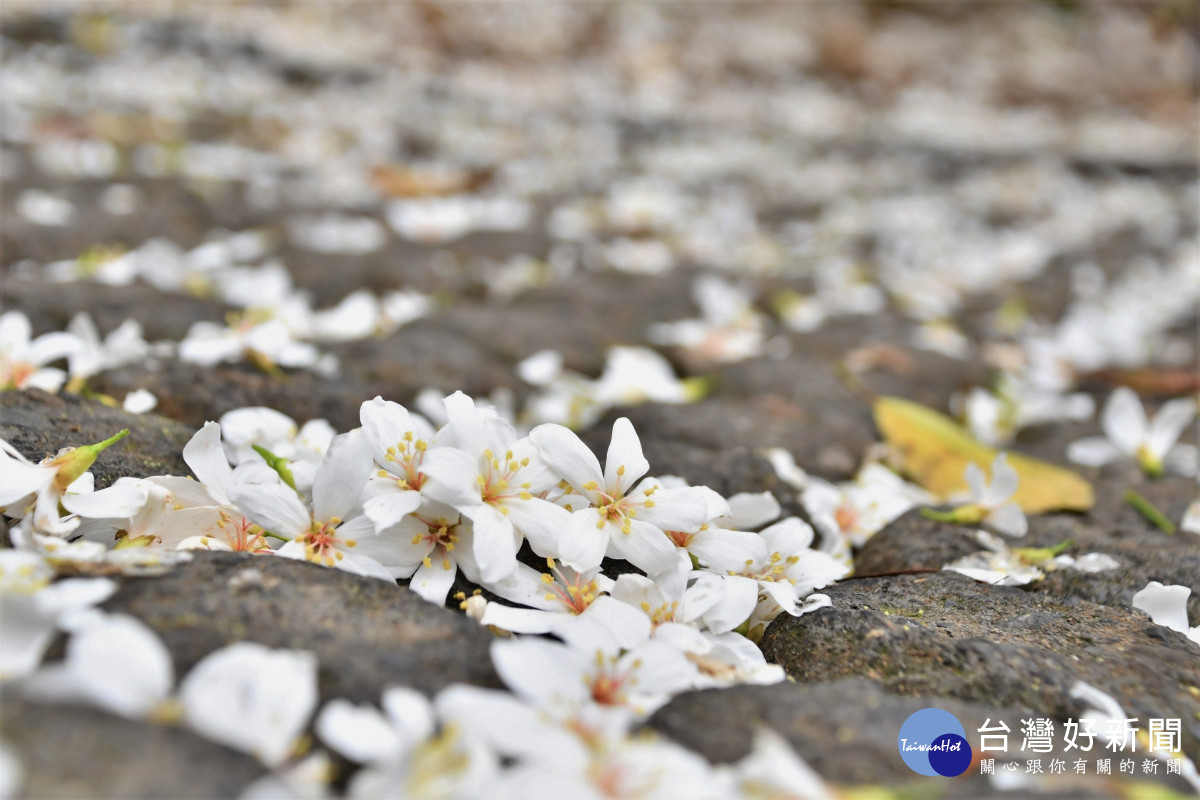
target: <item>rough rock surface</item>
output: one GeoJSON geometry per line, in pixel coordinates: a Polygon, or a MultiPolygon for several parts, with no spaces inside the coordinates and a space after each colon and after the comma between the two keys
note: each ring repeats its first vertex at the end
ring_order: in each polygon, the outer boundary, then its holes
{"type": "MultiPolygon", "coordinates": [[[[913,713],[932,706],[952,713],[968,731],[968,740],[977,742],[973,732],[998,720],[1029,718],[1032,712],[1018,705],[899,695],[884,688],[876,681],[853,676],[812,683],[788,683],[688,693],[677,698],[653,716],[648,726],[719,763],[735,762],[747,753],[756,728],[766,726],[778,733],[820,774],[836,784],[886,787],[904,797],[957,798],[1010,796],[979,774],[978,768],[952,780],[914,775],[896,756],[898,726],[913,713]]],[[[1075,776],[1074,762],[1083,757],[1094,775],[1096,749],[1086,755],[1058,747],[1041,755],[1046,764],[1056,757],[1071,765],[1067,773],[1036,789],[1023,785],[1017,790],[1045,797],[1124,797],[1124,788],[1075,776]]],[[[1015,726],[1009,744],[1011,753],[1020,745],[1020,728],[1015,726]]],[[[1177,778],[1167,783],[1180,793],[1186,792],[1188,785],[1177,778]]],[[[990,754],[999,764],[1004,758],[999,752],[990,754]]]]}
{"type": "Polygon", "coordinates": [[[81,798],[85,797],[164,798],[232,797],[265,772],[254,757],[237,752],[179,728],[130,721],[88,708],[34,704],[5,696],[2,715],[5,744],[19,754],[24,772],[24,796],[32,798],[81,798]]]}
{"type": "Polygon", "coordinates": [[[239,640],[256,641],[271,647],[311,650],[320,660],[319,684],[323,698],[344,697],[356,702],[377,703],[382,689],[400,683],[432,694],[452,682],[499,686],[488,652],[491,635],[463,615],[430,605],[405,587],[283,558],[260,558],[244,554],[198,553],[192,563],[180,565],[164,576],[128,579],[104,608],[138,616],[163,637],[172,654],[177,673],[182,675],[209,652],[239,640]]]}
{"type": "MultiPolygon", "coordinates": [[[[764,654],[801,683],[849,677],[869,677],[894,693],[1020,707],[1036,715],[1065,719],[1080,711],[1068,697],[1071,689],[1080,679],[1113,696],[1132,717],[1191,717],[1200,712],[1200,698],[1196,697],[1197,665],[1195,646],[1182,635],[1152,623],[1138,611],[1101,606],[1073,596],[1031,594],[1018,587],[990,586],[952,572],[925,575],[851,579],[827,589],[834,606],[799,618],[781,617],[767,629],[762,643],[764,654]],[[1151,658],[1156,668],[1145,669],[1151,658]]],[[[1190,754],[1200,753],[1200,740],[1192,730],[1184,732],[1184,750],[1190,754]]]]}
{"type": "Polygon", "coordinates": [[[64,394],[57,396],[34,390],[27,392],[0,392],[0,437],[11,444],[26,457],[36,462],[53,455],[63,448],[101,442],[127,427],[131,434],[99,454],[92,468],[97,488],[103,488],[122,476],[145,477],[156,475],[190,475],[180,453],[195,431],[174,420],[153,415],[134,415],[96,401],[64,394]]]}

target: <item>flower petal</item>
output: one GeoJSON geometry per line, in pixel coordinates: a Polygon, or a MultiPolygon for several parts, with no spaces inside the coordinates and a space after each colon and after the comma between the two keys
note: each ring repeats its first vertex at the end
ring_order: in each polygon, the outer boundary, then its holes
{"type": "Polygon", "coordinates": [[[595,508],[590,507],[572,512],[565,535],[560,539],[560,559],[568,566],[580,572],[599,568],[609,544],[612,526],[606,524],[600,528],[601,516],[595,508]]]}
{"type": "Polygon", "coordinates": [[[1102,427],[1109,440],[1124,454],[1133,456],[1147,439],[1148,425],[1142,404],[1135,392],[1127,387],[1118,387],[1110,395],[1103,410],[1101,420],[1102,427]]]}
{"type": "Polygon", "coordinates": [[[625,533],[617,526],[611,524],[610,545],[620,556],[651,576],[673,569],[678,562],[678,551],[668,537],[657,527],[647,522],[635,519],[631,521],[629,533],[625,533]]]}
{"type": "Polygon", "coordinates": [[[432,429],[423,419],[412,414],[403,406],[391,401],[386,401],[378,396],[372,400],[363,402],[360,408],[360,421],[373,455],[376,462],[385,467],[388,463],[388,448],[403,444],[405,435],[410,433],[417,439],[423,439],[427,441],[432,438],[432,429]]]}
{"type": "Polygon", "coordinates": [[[655,526],[664,531],[668,530],[689,532],[696,531],[707,521],[707,505],[704,492],[697,487],[676,489],[660,489],[648,496],[635,492],[629,501],[638,507],[638,519],[655,526]]]}
{"type": "Polygon", "coordinates": [[[1025,515],[1018,503],[1007,503],[992,511],[985,519],[987,525],[999,532],[1014,537],[1022,537],[1027,533],[1028,523],[1025,515]]]}
{"type": "Polygon", "coordinates": [[[230,487],[230,499],[249,519],[268,531],[287,538],[293,538],[307,532],[311,524],[311,516],[294,490],[280,482],[263,484],[240,483],[235,481],[230,487]]]}
{"type": "Polygon", "coordinates": [[[422,487],[422,494],[462,511],[469,507],[478,506],[481,501],[481,493],[475,480],[479,475],[479,459],[457,448],[447,447],[438,447],[427,451],[421,465],[422,472],[431,480],[422,487]]]}
{"type": "Polygon", "coordinates": [[[541,556],[552,557],[559,555],[561,548],[561,539],[569,528],[571,512],[546,500],[536,497],[529,500],[518,500],[507,502],[505,506],[510,521],[515,528],[528,539],[534,552],[541,556]]]}
{"type": "Polygon", "coordinates": [[[728,499],[730,519],[724,522],[728,527],[738,530],[755,530],[780,516],[781,510],[779,502],[771,492],[766,491],[758,493],[739,493],[728,499]]]}
{"type": "Polygon", "coordinates": [[[1150,425],[1145,444],[1148,450],[1160,459],[1164,457],[1196,417],[1196,402],[1191,396],[1166,402],[1159,409],[1150,425]]]}
{"type": "Polygon", "coordinates": [[[511,522],[495,508],[489,505],[482,504],[465,512],[472,518],[474,533],[474,557],[479,567],[481,580],[485,583],[502,581],[514,572],[517,564],[516,557],[518,545],[511,522]]]}
{"type": "Polygon", "coordinates": [[[1192,589],[1182,585],[1166,585],[1152,580],[1147,586],[1135,594],[1132,599],[1133,607],[1147,613],[1155,623],[1185,634],[1189,633],[1189,624],[1186,604],[1192,589]]]}
{"type": "Polygon", "coordinates": [[[385,489],[364,503],[363,508],[364,514],[374,525],[376,531],[381,532],[397,524],[409,514],[415,511],[420,507],[422,500],[420,493],[412,490],[401,490],[393,485],[390,489],[385,489]]]}
{"type": "Polygon", "coordinates": [[[328,702],[315,721],[315,732],[326,745],[355,763],[373,763],[396,757],[402,752],[400,739],[389,722],[379,710],[371,706],[354,704],[339,697],[328,702]]]}
{"type": "Polygon", "coordinates": [[[443,605],[457,573],[457,566],[454,560],[447,557],[443,548],[439,546],[431,553],[429,566],[422,564],[413,576],[409,586],[413,591],[427,601],[436,605],[443,605]]]}
{"type": "Polygon", "coordinates": [[[1068,444],[1066,451],[1066,456],[1071,462],[1091,467],[1100,467],[1122,456],[1123,452],[1106,437],[1086,437],[1068,444]]]}
{"type": "Polygon", "coordinates": [[[312,489],[314,519],[324,521],[334,518],[346,518],[352,516],[358,505],[368,478],[374,467],[365,436],[360,428],[334,438],[316,474],[312,489]]]}
{"type": "Polygon", "coordinates": [[[1008,462],[1006,453],[1001,453],[996,456],[991,468],[991,481],[980,499],[981,505],[985,508],[994,508],[1001,505],[1015,493],[1019,484],[1019,476],[1015,469],[1008,462]]]}
{"type": "Polygon", "coordinates": [[[629,418],[621,417],[615,421],[607,454],[604,477],[604,484],[622,495],[638,480],[649,471],[649,461],[644,457],[639,438],[629,418]]]}
{"type": "Polygon", "coordinates": [[[530,432],[529,437],[537,447],[547,465],[576,489],[581,490],[592,483],[598,486],[604,485],[605,479],[596,456],[587,447],[574,432],[560,425],[554,424],[544,424],[536,427],[530,432]]]}
{"type": "Polygon", "coordinates": [[[99,491],[84,493],[65,493],[61,500],[62,506],[72,513],[89,518],[128,518],[134,516],[146,503],[150,493],[150,482],[141,479],[120,478],[113,485],[99,491]]]}
{"type": "Polygon", "coordinates": [[[186,724],[205,737],[258,757],[264,764],[274,767],[283,763],[306,726],[318,699],[316,656],[309,652],[290,650],[273,650],[255,642],[239,642],[218,650],[201,660],[182,681],[178,695],[183,704],[186,724]]]}
{"type": "Polygon", "coordinates": [[[209,491],[220,505],[229,503],[228,488],[232,479],[232,469],[228,462],[221,444],[221,427],[219,423],[208,421],[190,440],[183,450],[183,458],[196,477],[209,491]]]}
{"type": "Polygon", "coordinates": [[[543,706],[551,703],[578,702],[588,697],[588,688],[580,678],[584,673],[582,655],[561,644],[537,638],[520,638],[515,640],[501,640],[493,643],[491,649],[492,660],[496,670],[507,687],[517,695],[536,705],[543,706]]]}
{"type": "Polygon", "coordinates": [[[986,489],[986,478],[981,468],[976,464],[972,462],[967,465],[964,471],[964,476],[968,486],[968,502],[977,502],[984,496],[986,489]]]}

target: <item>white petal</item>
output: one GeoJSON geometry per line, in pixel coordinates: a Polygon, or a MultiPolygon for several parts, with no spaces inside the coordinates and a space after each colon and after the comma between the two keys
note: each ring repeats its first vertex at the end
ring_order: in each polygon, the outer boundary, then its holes
{"type": "Polygon", "coordinates": [[[669,530],[690,532],[697,531],[705,523],[707,516],[707,504],[704,499],[704,492],[697,487],[676,489],[661,489],[648,497],[635,492],[630,500],[638,509],[638,519],[651,524],[665,531],[669,530]]]}
{"type": "Polygon", "coordinates": [[[196,477],[209,491],[220,505],[229,503],[228,492],[233,472],[221,444],[221,426],[217,423],[209,421],[191,439],[183,450],[183,458],[196,477]]]}
{"type": "MultiPolygon", "coordinates": [[[[488,422],[475,404],[474,400],[461,391],[457,391],[444,399],[449,428],[453,431],[454,438],[460,448],[474,456],[482,455],[487,448],[495,451],[492,432],[489,428],[488,422]]],[[[502,450],[493,454],[498,457],[503,454],[502,450]]]]}
{"type": "Polygon", "coordinates": [[[1184,531],[1196,534],[1200,534],[1200,499],[1193,501],[1186,509],[1179,527],[1184,531]]]}
{"type": "Polygon", "coordinates": [[[197,664],[181,683],[180,692],[187,725],[200,734],[244,752],[253,753],[267,766],[278,766],[286,759],[295,741],[303,731],[317,703],[317,662],[313,653],[288,650],[272,650],[255,642],[239,642],[212,653],[197,664]]]}
{"type": "Polygon", "coordinates": [[[423,564],[415,573],[410,584],[410,588],[425,600],[436,605],[444,605],[449,591],[457,573],[457,565],[453,560],[446,558],[442,548],[438,547],[431,555],[430,567],[423,564]]]}
{"type": "Polygon", "coordinates": [[[32,341],[26,356],[29,363],[40,366],[76,352],[82,345],[81,341],[74,335],[66,332],[51,332],[43,335],[32,341]]]}
{"type": "Polygon", "coordinates": [[[537,447],[547,465],[576,489],[582,490],[591,483],[600,486],[606,482],[596,457],[579,438],[574,432],[560,425],[552,424],[542,424],[530,431],[529,437],[537,447]]]}
{"type": "Polygon", "coordinates": [[[1170,473],[1187,477],[1195,477],[1200,470],[1200,447],[1187,443],[1179,443],[1170,449],[1164,459],[1164,469],[1170,473]]]}
{"type": "Polygon", "coordinates": [[[769,551],[777,551],[785,557],[803,552],[812,544],[815,534],[811,527],[798,517],[789,517],[766,528],[760,534],[766,543],[769,551]]]}
{"type": "Polygon", "coordinates": [[[568,530],[571,522],[571,513],[561,507],[540,498],[534,498],[530,500],[516,500],[505,504],[510,522],[522,534],[527,537],[535,553],[548,557],[554,557],[560,555],[562,538],[568,530]]]}
{"type": "Polygon", "coordinates": [[[143,480],[127,478],[120,478],[111,486],[95,492],[78,494],[67,492],[61,499],[62,506],[72,513],[89,518],[128,518],[134,516],[147,502],[152,484],[143,480]]]}
{"type": "Polygon", "coordinates": [[[127,393],[122,402],[122,407],[126,412],[134,414],[144,414],[149,412],[157,406],[158,400],[154,394],[144,388],[140,388],[127,393]]]}
{"type": "Polygon", "coordinates": [[[0,450],[0,507],[8,506],[28,496],[39,492],[53,481],[56,473],[53,468],[32,464],[19,455],[15,449],[4,443],[0,450]]]}
{"type": "Polygon", "coordinates": [[[1168,401],[1157,412],[1151,424],[1146,440],[1147,449],[1153,454],[1161,458],[1165,456],[1196,416],[1196,403],[1193,398],[1187,397],[1168,401]]]}
{"type": "Polygon", "coordinates": [[[514,633],[533,634],[549,633],[553,626],[553,617],[558,616],[556,613],[532,608],[517,608],[504,605],[498,602],[488,602],[480,623],[485,626],[491,626],[514,633]]]}
{"type": "MultiPolygon", "coordinates": [[[[508,692],[458,684],[454,684],[441,691],[435,700],[440,718],[480,736],[492,747],[505,756],[536,759],[541,763],[550,763],[565,769],[569,765],[584,765],[588,757],[581,742],[575,736],[564,736],[562,728],[552,723],[548,724],[536,710],[508,692]]],[[[552,796],[567,797],[557,786],[552,796]]]]}
{"type": "Polygon", "coordinates": [[[1066,455],[1068,460],[1081,465],[1093,467],[1099,467],[1120,457],[1124,454],[1108,439],[1103,437],[1087,437],[1071,443],[1067,446],[1066,455]]]}
{"type": "Polygon", "coordinates": [[[624,533],[619,526],[611,524],[610,544],[623,558],[648,574],[655,575],[673,569],[677,562],[677,550],[669,538],[658,527],[636,519],[630,523],[630,533],[624,533]]]}
{"type": "Polygon", "coordinates": [[[422,487],[422,494],[462,511],[481,502],[481,493],[475,480],[479,473],[479,459],[459,449],[450,447],[439,447],[428,450],[422,462],[422,471],[431,481],[422,487]]]}
{"type": "Polygon", "coordinates": [[[992,464],[991,482],[979,502],[986,508],[993,508],[1002,504],[1016,492],[1019,484],[1019,476],[1015,469],[1008,462],[1006,453],[999,453],[992,464]]]}
{"type": "Polygon", "coordinates": [[[726,576],[722,578],[723,594],[719,602],[705,612],[703,622],[711,631],[718,634],[733,630],[747,620],[753,612],[757,603],[759,590],[757,582],[748,578],[737,576],[726,576]]]}
{"type": "Polygon", "coordinates": [[[1186,605],[1192,589],[1181,585],[1165,585],[1153,580],[1144,588],[1135,594],[1132,599],[1133,607],[1146,612],[1155,623],[1185,634],[1189,632],[1189,625],[1186,605]]]}
{"type": "Polygon", "coordinates": [[[972,502],[978,502],[984,495],[986,488],[986,481],[984,473],[978,465],[972,462],[967,465],[964,472],[964,476],[968,486],[968,499],[972,502]]]}
{"type": "Polygon", "coordinates": [[[607,523],[602,527],[598,527],[601,520],[599,512],[591,507],[572,512],[566,533],[560,542],[560,555],[562,562],[581,573],[599,567],[609,545],[611,532],[615,530],[619,532],[619,528],[607,523]]]}
{"type": "Polygon", "coordinates": [[[649,463],[644,457],[639,438],[631,422],[624,416],[615,421],[607,454],[604,478],[604,484],[611,489],[615,488],[618,494],[623,494],[649,470],[649,463]]]}
{"type": "Polygon", "coordinates": [[[781,508],[778,501],[772,493],[768,491],[758,493],[740,493],[729,498],[730,518],[725,524],[732,529],[741,530],[755,530],[780,516],[781,508]]]}
{"type": "MultiPolygon", "coordinates": [[[[678,611],[679,621],[691,623],[699,618],[723,599],[725,592],[724,576],[702,571],[691,572],[689,578],[690,584],[683,593],[683,607],[678,611]]],[[[685,561],[686,567],[690,570],[691,564],[685,561]]]]}
{"type": "Polygon", "coordinates": [[[28,317],[22,312],[18,310],[13,310],[0,315],[0,345],[6,349],[17,354],[22,355],[26,352],[32,336],[32,326],[28,317]]]}
{"type": "Polygon", "coordinates": [[[999,532],[1014,537],[1022,537],[1027,533],[1028,527],[1027,519],[1020,506],[1016,503],[1007,503],[992,511],[985,519],[987,525],[999,532]]]}
{"type": "Polygon", "coordinates": [[[391,489],[386,490],[366,501],[363,506],[364,514],[374,524],[376,532],[381,532],[397,524],[409,514],[417,510],[421,504],[422,499],[419,492],[399,489],[393,485],[391,489]]]}
{"type": "Polygon", "coordinates": [[[481,505],[467,512],[472,516],[474,532],[474,557],[479,567],[482,581],[486,583],[503,580],[514,572],[517,564],[516,557],[518,546],[511,523],[494,507],[487,505],[481,505]]]}
{"type": "Polygon", "coordinates": [[[792,581],[796,592],[801,598],[848,575],[849,569],[846,565],[829,555],[820,551],[806,550],[799,553],[800,560],[786,571],[788,576],[792,581]]]}
{"type": "Polygon", "coordinates": [[[81,693],[92,703],[110,712],[130,718],[142,717],[168,698],[174,684],[174,674],[170,655],[165,645],[155,632],[139,620],[123,614],[99,615],[71,636],[67,645],[66,664],[81,693]]]}
{"type": "Polygon", "coordinates": [[[32,373],[21,388],[36,388],[49,393],[54,394],[58,392],[66,380],[67,372],[57,368],[41,368],[32,373]]]}
{"type": "Polygon", "coordinates": [[[339,698],[330,701],[322,710],[315,723],[316,733],[324,743],[338,753],[357,763],[369,763],[380,762],[400,755],[402,743],[392,726],[382,713],[374,707],[356,705],[339,698]]]}
{"type": "Polygon", "coordinates": [[[394,728],[408,747],[413,747],[425,741],[434,734],[435,724],[433,709],[428,699],[418,691],[403,687],[390,687],[383,691],[381,705],[394,728]]]}
{"type": "Polygon", "coordinates": [[[417,439],[427,439],[432,438],[416,430],[416,425],[412,416],[403,405],[377,397],[372,400],[363,402],[360,408],[360,421],[376,461],[382,465],[387,465],[387,449],[403,443],[405,434],[412,432],[417,439]]]}
{"type": "Polygon", "coordinates": [[[694,535],[687,551],[696,556],[702,565],[717,571],[740,570],[747,560],[756,560],[768,558],[769,554],[761,537],[753,533],[710,528],[694,535]]]}
{"type": "Polygon", "coordinates": [[[36,670],[46,649],[57,632],[56,619],[54,615],[41,612],[29,598],[18,596],[8,596],[4,602],[4,616],[0,652],[0,681],[6,681],[28,675],[36,670]]]}
{"type": "Polygon", "coordinates": [[[314,519],[324,521],[336,518],[344,519],[353,515],[374,466],[365,436],[360,428],[333,438],[315,477],[312,490],[314,519]]]}
{"type": "Polygon", "coordinates": [[[1104,432],[1110,441],[1123,453],[1131,456],[1135,455],[1147,437],[1148,426],[1143,406],[1135,393],[1127,387],[1118,387],[1111,394],[1103,409],[1101,421],[1104,432]]]}
{"type": "Polygon", "coordinates": [[[638,692],[673,694],[683,691],[691,686],[695,678],[697,669],[680,651],[663,642],[649,641],[622,656],[619,663],[642,662],[636,672],[638,681],[637,688],[638,692]]]}
{"type": "Polygon", "coordinates": [[[491,649],[492,660],[498,674],[510,690],[533,704],[541,706],[555,702],[578,702],[588,696],[588,689],[581,679],[583,672],[580,656],[563,645],[537,638],[521,638],[514,640],[500,640],[493,643],[491,649]]]}
{"type": "Polygon", "coordinates": [[[342,557],[336,560],[334,566],[345,571],[366,577],[375,578],[394,584],[395,580],[393,569],[386,566],[364,553],[353,550],[343,550],[339,552],[342,557]]]}
{"type": "Polygon", "coordinates": [[[785,740],[769,728],[761,728],[756,732],[751,754],[737,764],[737,769],[744,782],[757,784],[775,791],[781,796],[805,797],[814,800],[831,800],[835,796],[826,786],[818,774],[802,760],[795,753],[785,740]]]}
{"type": "Polygon", "coordinates": [[[280,482],[269,484],[256,484],[235,482],[230,487],[230,499],[249,519],[268,531],[287,538],[293,538],[307,532],[313,519],[294,490],[280,482]]]}

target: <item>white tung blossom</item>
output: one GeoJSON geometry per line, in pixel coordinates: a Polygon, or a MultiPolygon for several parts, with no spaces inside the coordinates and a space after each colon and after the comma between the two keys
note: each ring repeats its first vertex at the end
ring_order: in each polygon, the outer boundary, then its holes
{"type": "Polygon", "coordinates": [[[604,471],[596,457],[572,431],[553,423],[540,426],[529,434],[547,463],[569,484],[572,494],[562,501],[572,512],[568,528],[559,543],[559,555],[565,563],[579,570],[596,568],[606,554],[623,558],[651,575],[673,568],[676,562],[676,548],[664,531],[697,529],[707,519],[707,506],[703,494],[695,489],[664,489],[656,481],[633,486],[650,469],[636,432],[626,417],[615,421],[604,471]]]}
{"type": "Polygon", "coordinates": [[[233,482],[229,491],[231,501],[244,511],[247,517],[266,531],[289,540],[277,552],[279,556],[305,560],[388,581],[394,581],[392,572],[378,560],[355,550],[358,541],[375,535],[374,525],[362,512],[361,496],[373,464],[362,431],[358,429],[334,438],[314,478],[311,509],[296,491],[282,481],[267,483],[233,482]]]}
{"type": "Polygon", "coordinates": [[[28,388],[36,388],[53,393],[58,391],[66,379],[66,372],[59,368],[45,366],[55,361],[68,357],[82,346],[78,338],[70,332],[53,332],[34,338],[30,321],[24,313],[14,310],[0,315],[0,391],[28,388]]]}
{"type": "Polygon", "coordinates": [[[449,420],[443,432],[454,446],[433,448],[425,453],[422,469],[432,482],[422,493],[458,510],[473,522],[475,558],[485,582],[502,581],[516,571],[516,554],[523,535],[537,554],[549,557],[558,553],[560,536],[567,525],[567,512],[542,497],[559,482],[555,475],[546,467],[534,443],[527,438],[519,440],[510,424],[476,407],[471,399],[459,391],[444,400],[449,420]]]}
{"type": "Polygon", "coordinates": [[[1174,399],[1162,405],[1152,420],[1148,420],[1138,396],[1128,387],[1119,387],[1113,391],[1103,409],[1101,420],[1105,436],[1081,439],[1068,445],[1067,457],[1076,463],[1097,467],[1122,457],[1134,458],[1146,473],[1153,476],[1168,471],[1187,476],[1196,475],[1199,457],[1196,445],[1177,442],[1196,416],[1196,399],[1190,397],[1174,399]]]}

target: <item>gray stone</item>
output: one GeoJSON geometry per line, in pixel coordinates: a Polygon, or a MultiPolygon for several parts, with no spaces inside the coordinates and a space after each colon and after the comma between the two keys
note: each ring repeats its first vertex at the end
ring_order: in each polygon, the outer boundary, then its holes
{"type": "Polygon", "coordinates": [[[184,675],[195,663],[216,649],[243,639],[273,647],[314,651],[320,661],[320,688],[323,700],[342,697],[358,702],[377,703],[382,689],[394,685],[408,686],[431,694],[455,681],[496,688],[500,685],[488,655],[492,635],[464,615],[431,605],[406,588],[336,570],[285,558],[224,553],[197,553],[194,561],[177,567],[160,577],[125,579],[116,595],[104,605],[108,611],[128,613],[143,620],[163,638],[171,652],[177,674],[184,675]]]}
{"type": "Polygon", "coordinates": [[[31,798],[165,798],[233,797],[265,772],[256,759],[200,737],[182,728],[127,720],[90,708],[32,703],[5,696],[2,723],[3,742],[19,757],[23,775],[21,796],[31,798]]]}
{"type": "Polygon", "coordinates": [[[1033,594],[1020,588],[984,585],[957,573],[941,572],[934,574],[848,580],[825,589],[834,606],[795,619],[782,614],[767,630],[761,645],[768,660],[782,665],[791,677],[803,683],[851,677],[868,677],[895,694],[956,699],[990,706],[1018,706],[1062,721],[1080,712],[1068,695],[1075,683],[1082,680],[1113,696],[1131,717],[1184,718],[1183,748],[1192,758],[1200,753],[1200,736],[1192,721],[1200,711],[1200,661],[1196,647],[1182,635],[1154,624],[1142,612],[1103,606],[1072,596],[1033,594]]]}
{"type": "Polygon", "coordinates": [[[66,447],[97,443],[112,436],[124,428],[130,428],[131,434],[100,453],[92,468],[97,488],[103,488],[122,476],[143,477],[168,474],[185,475],[190,473],[180,454],[195,431],[177,422],[153,414],[137,415],[74,395],[50,395],[38,390],[0,393],[0,436],[28,458],[36,462],[66,447]]]}

